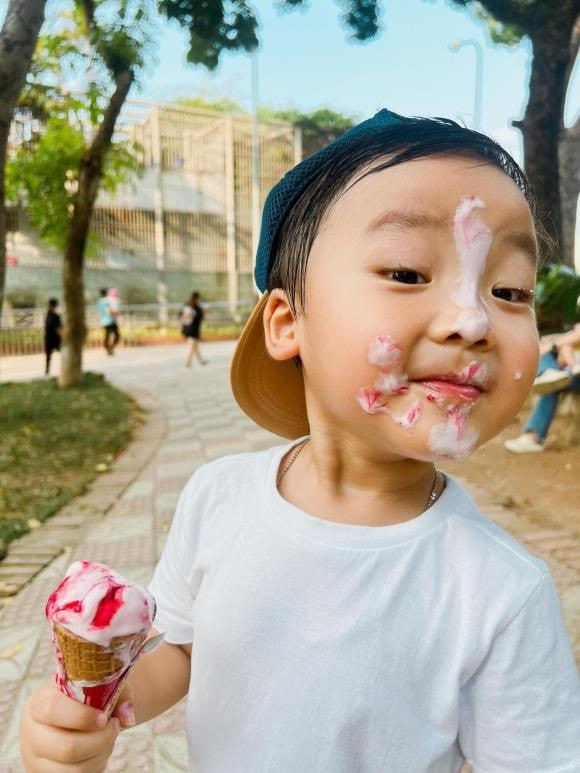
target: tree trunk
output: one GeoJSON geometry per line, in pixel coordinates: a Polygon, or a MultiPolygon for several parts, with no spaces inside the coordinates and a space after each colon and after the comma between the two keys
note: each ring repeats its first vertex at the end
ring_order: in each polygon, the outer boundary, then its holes
{"type": "Polygon", "coordinates": [[[6,255],[5,169],[8,138],[13,109],[24,84],[31,62],[39,32],[43,22],[46,0],[10,0],[5,20],[0,35],[0,217],[0,325],[4,298],[6,255]]]}
{"type": "Polygon", "coordinates": [[[570,257],[562,252],[562,224],[558,148],[565,95],[566,74],[569,68],[570,42],[575,18],[548,11],[540,24],[536,24],[529,33],[532,40],[533,48],[528,102],[523,120],[513,124],[522,129],[524,144],[524,167],[539,203],[539,216],[550,238],[544,249],[546,257],[551,261],[560,262],[566,257],[566,262],[570,262],[570,257]]]}
{"type": "Polygon", "coordinates": [[[64,314],[65,318],[60,377],[59,382],[62,387],[68,387],[80,383],[82,376],[82,351],[86,335],[85,307],[83,273],[85,248],[90,226],[91,218],[102,174],[105,157],[111,141],[117,119],[131,87],[134,77],[133,70],[123,70],[116,77],[116,88],[105,113],[101,125],[90,146],[84,154],[80,163],[78,192],[75,197],[72,217],[65,249],[63,267],[64,314]]]}
{"type": "Polygon", "coordinates": [[[573,267],[574,263],[575,234],[578,199],[580,195],[580,118],[573,126],[563,132],[559,148],[561,185],[562,221],[562,247],[565,258],[564,262],[573,267]]]}

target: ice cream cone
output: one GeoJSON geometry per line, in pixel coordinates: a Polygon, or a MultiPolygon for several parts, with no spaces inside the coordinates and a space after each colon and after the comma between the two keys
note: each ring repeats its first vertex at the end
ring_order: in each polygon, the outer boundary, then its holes
{"type": "Polygon", "coordinates": [[[111,639],[109,646],[105,647],[78,637],[56,623],[54,629],[55,639],[62,656],[62,664],[68,680],[100,683],[106,681],[131,663],[139,651],[146,637],[142,632],[128,636],[121,636],[111,639]]]}
{"type": "Polygon", "coordinates": [[[53,636],[57,657],[57,682],[62,690],[70,697],[100,710],[111,712],[120,689],[146,638],[145,634],[141,633],[120,637],[114,637],[106,647],[83,639],[73,634],[58,624],[53,624],[53,636]]]}
{"type": "Polygon", "coordinates": [[[123,682],[137,658],[151,628],[155,612],[155,601],[145,589],[102,564],[78,560],[70,566],[63,580],[50,596],[46,606],[46,616],[50,623],[56,658],[56,680],[60,689],[70,697],[101,710],[111,711],[123,682]]]}

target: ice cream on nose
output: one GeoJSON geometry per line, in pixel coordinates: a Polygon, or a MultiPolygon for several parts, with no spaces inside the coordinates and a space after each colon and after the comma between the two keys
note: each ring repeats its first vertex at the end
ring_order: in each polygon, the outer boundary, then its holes
{"type": "Polygon", "coordinates": [[[151,627],[155,613],[155,601],[148,591],[104,565],[87,561],[77,561],[70,566],[63,580],[50,596],[46,606],[46,615],[51,627],[57,662],[56,680],[61,690],[71,697],[95,707],[103,709],[108,707],[117,689],[136,659],[151,627]]]}

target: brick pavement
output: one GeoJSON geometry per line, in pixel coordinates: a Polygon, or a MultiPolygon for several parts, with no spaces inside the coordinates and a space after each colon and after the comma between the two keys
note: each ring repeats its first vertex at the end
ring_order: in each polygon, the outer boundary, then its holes
{"type": "MultiPolygon", "coordinates": [[[[12,548],[10,557],[24,556],[20,567],[49,543],[54,549],[42,558],[49,562],[41,571],[33,563],[23,588],[14,596],[0,599],[0,773],[22,773],[17,741],[18,719],[28,693],[52,674],[53,656],[43,609],[47,594],[58,582],[70,561],[82,557],[104,561],[141,583],[147,583],[162,548],[179,493],[197,465],[227,453],[264,448],[280,439],[257,428],[236,408],[228,388],[227,371],[233,346],[229,343],[215,343],[204,347],[210,364],[204,368],[184,369],[182,346],[120,350],[114,359],[94,351],[87,352],[84,368],[103,372],[117,385],[137,395],[148,410],[148,419],[136,441],[116,462],[112,471],[100,477],[85,497],[75,500],[48,524],[12,548]]],[[[483,490],[468,486],[483,511],[550,564],[558,586],[576,656],[580,661],[580,543],[578,536],[551,524],[548,515],[542,527],[492,502],[483,490]]],[[[153,722],[130,731],[120,738],[106,773],[175,773],[187,770],[182,703],[153,722]]],[[[39,355],[2,360],[2,379],[28,379],[41,372],[42,362],[39,355]]]]}

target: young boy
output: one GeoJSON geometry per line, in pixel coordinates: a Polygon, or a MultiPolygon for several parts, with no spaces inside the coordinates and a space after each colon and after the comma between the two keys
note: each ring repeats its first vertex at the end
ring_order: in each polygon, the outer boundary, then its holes
{"type": "Polygon", "coordinates": [[[112,720],[59,694],[52,684],[32,696],[24,712],[21,740],[28,771],[44,770],[45,760],[71,765],[66,770],[102,770],[120,727],[148,720],[188,693],[187,726],[190,770],[207,773],[457,773],[466,758],[477,773],[580,772],[580,689],[556,593],[547,567],[479,513],[461,485],[436,470],[438,460],[463,457],[502,430],[517,413],[535,376],[539,348],[533,311],[536,240],[529,188],[516,162],[490,139],[445,120],[407,119],[383,110],[292,170],[271,192],[265,207],[256,271],[257,285],[265,293],[242,333],[232,365],[232,383],[239,405],[262,426],[293,440],[288,446],[220,459],[199,469],[185,489],[151,587],[158,603],[157,627],[166,632],[165,644],[139,661],[112,720]]]}

